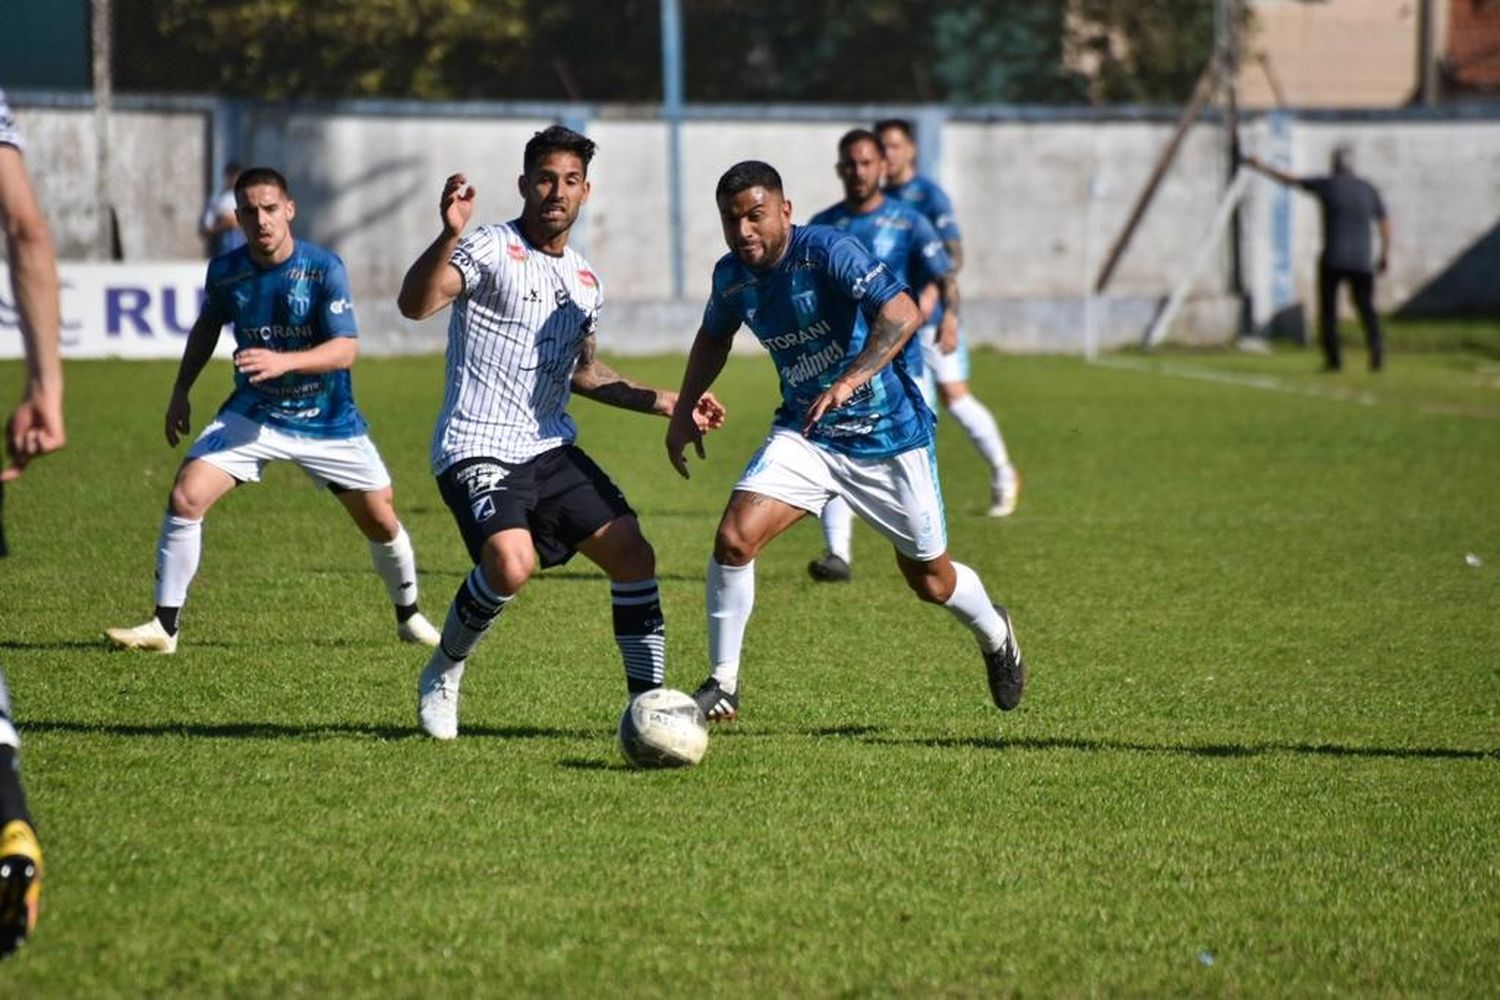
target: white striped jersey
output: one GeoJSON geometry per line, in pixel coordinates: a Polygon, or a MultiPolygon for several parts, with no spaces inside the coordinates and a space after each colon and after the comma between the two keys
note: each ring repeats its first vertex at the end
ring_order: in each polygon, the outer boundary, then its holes
{"type": "Polygon", "coordinates": [[[450,259],[462,276],[464,288],[451,307],[446,358],[446,391],[432,441],[431,464],[435,475],[462,459],[485,457],[513,463],[525,461],[576,438],[577,428],[566,410],[570,395],[570,383],[584,339],[594,333],[604,296],[601,282],[581,255],[569,248],[556,257],[532,247],[521,232],[519,220],[480,227],[463,238],[450,259]]]}

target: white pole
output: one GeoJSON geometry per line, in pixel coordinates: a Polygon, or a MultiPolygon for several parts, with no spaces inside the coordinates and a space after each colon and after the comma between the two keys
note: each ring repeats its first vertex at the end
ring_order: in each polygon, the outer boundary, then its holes
{"type": "Polygon", "coordinates": [[[96,176],[95,199],[97,222],[96,256],[104,261],[113,258],[114,237],[110,204],[110,112],[112,95],[111,46],[111,0],[91,0],[92,67],[96,142],[96,176]]]}
{"type": "Polygon", "coordinates": [[[1218,206],[1208,233],[1198,246],[1165,305],[1145,334],[1143,346],[1148,349],[1153,347],[1161,340],[1192,287],[1205,262],[1213,257],[1213,249],[1221,240],[1234,210],[1244,195],[1250,176],[1248,170],[1240,167],[1218,206]]]}
{"type": "MultiPolygon", "coordinates": [[[[1096,156],[1096,167],[1090,178],[1085,224],[1084,247],[1084,357],[1090,363],[1097,359],[1098,347],[1097,314],[1098,296],[1094,282],[1098,209],[1104,193],[1104,184],[1096,156]]],[[[1096,137],[1100,130],[1095,130],[1096,137]]]]}

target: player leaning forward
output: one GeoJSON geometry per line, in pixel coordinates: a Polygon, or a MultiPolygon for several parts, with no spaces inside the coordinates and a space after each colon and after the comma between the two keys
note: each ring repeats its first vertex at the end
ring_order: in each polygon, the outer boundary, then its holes
{"type": "Polygon", "coordinates": [[[322,247],[292,238],[291,225],[296,208],[281,173],[261,166],[242,173],[235,184],[238,220],[249,244],[214,258],[208,266],[204,307],[189,334],[165,416],[166,439],[173,448],[189,431],[191,388],[212,354],[224,323],[232,323],[236,345],[234,390],[186,454],[170,493],[156,552],[156,614],[141,626],[109,629],[105,634],[115,646],[173,654],[177,648],[179,615],[200,560],[203,516],[222,497],[241,483],[258,481],[269,461],[292,461],[339,499],[369,543],[372,561],[395,607],[399,638],[435,646],[438,632],[418,611],[415,557],[412,545],[395,512],[390,475],[366,432],[367,424],[354,403],[350,371],[357,354],[357,330],[346,272],[340,258],[322,247]]]}
{"type": "Polygon", "coordinates": [[[976,572],[948,557],[943,508],[933,449],[933,417],[900,355],[923,318],[909,288],[854,237],[827,226],[794,226],[779,174],[768,164],[750,160],[731,167],[717,184],[716,199],[729,252],[714,268],[711,295],[693,345],[665,443],[670,461],[686,477],[685,448],[691,442],[702,456],[701,435],[692,418],[696,402],[723,369],[736,330],[746,324],[769,352],[778,369],[782,398],[769,435],[738,480],[720,521],[706,578],[710,676],[693,696],[711,719],[731,719],[738,713],[741,644],[754,599],[754,560],[764,546],[808,513],[817,514],[830,499],[839,496],[892,543],[905,581],[922,601],[944,605],[979,641],[993,700],[1003,710],[1018,706],[1026,673],[1007,613],[991,602],[976,572]]]}
{"type": "MultiPolygon", "coordinates": [[[[631,693],[658,687],[664,676],[665,635],[652,550],[622,492],[574,442],[578,431],[566,409],[571,392],[623,409],[670,416],[677,394],[636,385],[597,360],[595,331],[604,295],[599,279],[579,253],[568,247],[569,232],[590,192],[587,170],[595,148],[591,139],[555,125],[527,141],[518,185],[523,204],[520,218],[463,232],[474,212],[476,192],[462,173],[448,177],[440,199],[441,234],[407,271],[399,299],[402,314],[421,319],[452,303],[448,336],[446,388],[432,443],[432,469],[475,565],[456,593],[435,651],[418,682],[418,719],[425,733],[444,740],[458,736],[458,688],[469,654],[533,572],[538,557],[544,567],[562,564],[579,551],[603,569],[611,581],[613,625],[631,693]]],[[[723,408],[706,395],[683,415],[699,434],[723,422],[723,408]]]]}

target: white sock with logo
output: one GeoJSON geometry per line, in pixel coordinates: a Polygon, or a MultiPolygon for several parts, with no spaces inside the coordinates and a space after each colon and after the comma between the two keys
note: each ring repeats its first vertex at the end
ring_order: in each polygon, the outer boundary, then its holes
{"type": "Polygon", "coordinates": [[[743,636],[753,606],[755,591],[754,560],[740,567],[724,566],[711,557],[707,568],[706,597],[708,639],[711,674],[728,693],[736,693],[743,636]]]}
{"type": "Polygon", "coordinates": [[[417,573],[413,546],[403,526],[398,524],[398,530],[395,538],[388,542],[369,541],[369,548],[373,565],[384,585],[393,604],[398,608],[410,607],[418,602],[417,573]]]}
{"type": "Polygon", "coordinates": [[[953,565],[957,580],[954,591],[944,606],[972,632],[985,652],[993,652],[1000,649],[1008,634],[1004,620],[995,609],[977,573],[965,565],[954,561],[953,565]]]}
{"type": "Polygon", "coordinates": [[[835,497],[826,503],[820,516],[826,547],[829,552],[848,563],[852,562],[851,538],[852,534],[853,512],[848,502],[841,497],[835,497]]]}

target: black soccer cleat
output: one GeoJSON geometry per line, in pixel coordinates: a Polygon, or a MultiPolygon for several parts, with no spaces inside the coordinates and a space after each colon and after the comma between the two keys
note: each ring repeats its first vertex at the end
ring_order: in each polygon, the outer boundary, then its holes
{"type": "Polygon", "coordinates": [[[42,868],[41,852],[33,831],[25,821],[15,820],[5,825],[0,834],[0,959],[8,956],[23,944],[35,927],[41,886],[42,868]]]}
{"type": "Polygon", "coordinates": [[[809,574],[816,582],[849,582],[852,577],[852,571],[848,561],[830,552],[825,552],[821,557],[809,562],[807,569],[809,574]]]}
{"type": "Polygon", "coordinates": [[[732,721],[738,716],[738,694],[725,691],[716,679],[710,677],[693,693],[692,697],[708,720],[714,722],[723,722],[732,721]]]}
{"type": "Polygon", "coordinates": [[[994,704],[1003,711],[1009,711],[1017,707],[1022,699],[1027,677],[1026,670],[1008,611],[1003,605],[995,604],[995,608],[1007,626],[1007,637],[1000,650],[984,654],[988,682],[994,704]]]}

